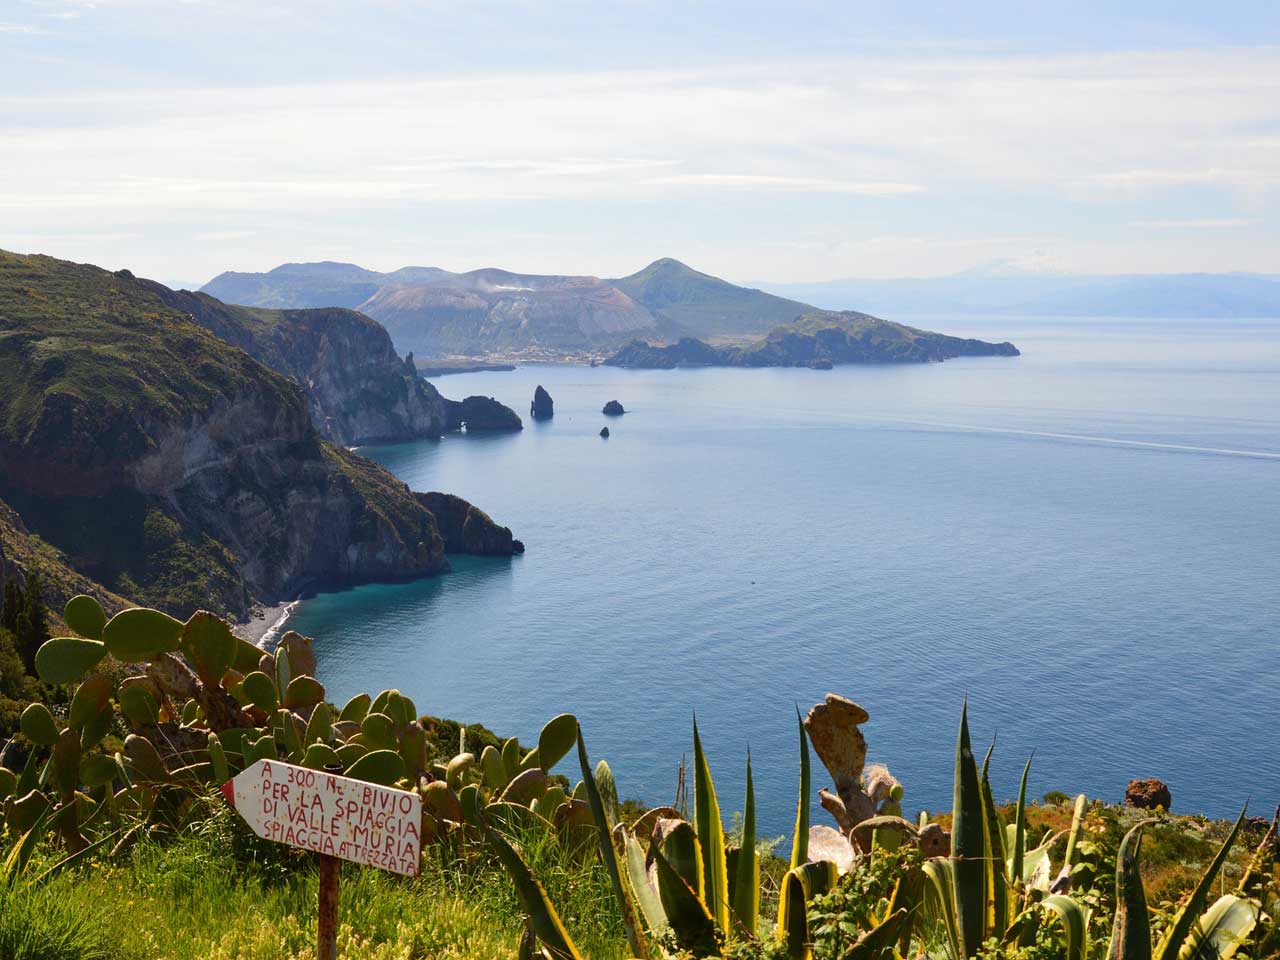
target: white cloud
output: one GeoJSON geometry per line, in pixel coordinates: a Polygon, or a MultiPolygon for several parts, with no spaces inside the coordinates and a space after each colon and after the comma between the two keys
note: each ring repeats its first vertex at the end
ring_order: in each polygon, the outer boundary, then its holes
{"type": "Polygon", "coordinates": [[[1163,229],[1211,229],[1234,228],[1249,226],[1256,224],[1256,220],[1244,218],[1190,218],[1188,219],[1161,219],[1133,221],[1133,226],[1163,229]]]}
{"type": "MultiPolygon", "coordinates": [[[[814,235],[819,253],[807,262],[796,247],[792,269],[846,275],[861,271],[860,257],[898,258],[908,272],[949,271],[976,261],[1019,256],[1014,240],[1003,248],[981,237],[1028,235],[1088,254],[1136,223],[1170,228],[1266,222],[1279,185],[1280,55],[1272,48],[1097,55],[897,58],[713,65],[700,69],[494,75],[230,88],[94,90],[78,94],[0,93],[0,205],[6,230],[75,233],[103,222],[146,234],[177,222],[217,220],[213,232],[239,231],[276,261],[302,256],[285,245],[326,235],[333,219],[361,213],[387,249],[408,252],[441,217],[449,220],[449,242],[486,262],[509,262],[506,244],[535,224],[540,234],[564,237],[562,258],[584,248],[614,263],[651,259],[662,230],[672,243],[708,243],[735,275],[780,275],[759,235],[814,235]],[[1181,190],[1214,191],[1222,216],[1182,221],[1164,195],[1181,190]],[[623,234],[591,210],[646,210],[623,234]],[[696,207],[717,197],[757,218],[740,229],[720,206],[711,214],[696,207]],[[920,236],[921,245],[836,242],[845,234],[863,237],[920,236]],[[1068,202],[1088,204],[1088,226],[1077,216],[1055,220],[1068,202]],[[1142,221],[1135,221],[1134,195],[1143,198],[1142,221]],[[736,246],[701,239],[725,234],[736,246]]],[[[210,273],[222,265],[191,249],[190,262],[164,263],[168,274],[210,273]]],[[[1170,256],[1204,255],[1171,245],[1170,256]]],[[[554,244],[529,241],[539,256],[554,244]]],[[[158,239],[157,256],[177,255],[158,239]]]]}
{"type": "Polygon", "coordinates": [[[724,188],[734,190],[772,190],[823,193],[843,193],[867,196],[890,196],[922,192],[925,188],[918,184],[895,182],[851,182],[819,178],[752,174],[700,173],[659,177],[646,180],[645,184],[707,188],[724,188]]]}

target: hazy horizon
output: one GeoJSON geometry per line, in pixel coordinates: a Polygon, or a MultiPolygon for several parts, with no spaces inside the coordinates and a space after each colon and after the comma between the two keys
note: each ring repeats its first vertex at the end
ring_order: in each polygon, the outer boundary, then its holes
{"type": "Polygon", "coordinates": [[[0,173],[0,248],[41,252],[190,285],[227,270],[264,271],[284,262],[338,259],[382,270],[423,263],[461,272],[489,264],[526,272],[623,276],[666,254],[714,275],[745,283],[946,276],[999,260],[1070,273],[1280,272],[1280,12],[1267,4],[1128,4],[1122,14],[1099,2],[1032,10],[1000,1],[962,12],[936,1],[890,11],[873,4],[584,4],[344,2],[255,4],[242,0],[22,0],[0,14],[0,173]]]}

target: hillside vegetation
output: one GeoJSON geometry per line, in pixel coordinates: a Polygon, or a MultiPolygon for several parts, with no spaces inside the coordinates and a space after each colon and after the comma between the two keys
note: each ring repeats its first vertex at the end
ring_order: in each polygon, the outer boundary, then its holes
{"type": "Polygon", "coordinates": [[[310,640],[290,632],[270,655],[232,636],[229,625],[203,612],[182,623],[150,610],[127,609],[109,618],[91,598],[77,597],[62,612],[72,633],[43,643],[34,665],[51,697],[23,711],[20,736],[0,754],[0,955],[11,957],[285,957],[310,955],[313,855],[257,839],[228,808],[217,787],[257,761],[281,762],[418,793],[422,803],[420,876],[401,878],[345,867],[343,955],[352,958],[501,957],[780,960],[1082,960],[1106,952],[1110,960],[1268,960],[1280,950],[1276,819],[1215,823],[1156,810],[1122,810],[1079,797],[1043,807],[1027,799],[1033,766],[1027,762],[1013,802],[997,804],[989,770],[994,742],[979,765],[964,706],[953,756],[955,799],[949,814],[904,817],[905,788],[886,767],[866,764],[868,711],[835,693],[797,715],[796,821],[792,836],[771,842],[758,834],[750,756],[740,814],[727,829],[703,732],[693,723],[691,763],[682,770],[673,806],[648,809],[619,801],[619,782],[607,761],[592,762],[581,725],[568,712],[548,720],[533,747],[432,720],[398,689],[357,695],[340,707],[326,698],[310,640]],[[812,752],[832,779],[816,795],[829,822],[814,823],[812,752]]]}
{"type": "MultiPolygon", "coordinates": [[[[323,440],[312,424],[315,391],[273,371],[195,322],[193,311],[227,335],[243,336],[269,360],[267,348],[300,349],[299,342],[338,347],[337,339],[295,337],[298,317],[226,310],[221,304],[118,273],[49,258],[0,253],[0,496],[30,533],[59,552],[65,566],[88,580],[79,587],[110,607],[122,595],[184,616],[201,607],[243,618],[254,603],[289,598],[309,582],[346,583],[432,574],[448,568],[435,518],[399,480],[368,460],[323,440]]],[[[388,382],[406,391],[420,383],[372,321],[346,312],[340,320],[374,338],[390,365],[388,382]]],[[[337,434],[369,424],[356,411],[337,434]]],[[[438,417],[450,417],[442,399],[438,417]]],[[[61,572],[50,583],[70,582],[61,572]]]]}

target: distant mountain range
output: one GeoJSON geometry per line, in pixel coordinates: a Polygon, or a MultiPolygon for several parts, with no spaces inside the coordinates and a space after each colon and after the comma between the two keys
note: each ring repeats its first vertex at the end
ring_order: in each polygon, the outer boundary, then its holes
{"type": "Polygon", "coordinates": [[[287,309],[338,306],[355,308],[384,324],[399,349],[422,357],[544,351],[552,353],[614,349],[637,336],[669,341],[687,335],[707,338],[757,336],[813,310],[809,305],[736,285],[699,272],[673,259],[662,259],[629,276],[615,279],[521,274],[490,268],[456,274],[432,267],[408,267],[386,274],[343,263],[286,264],[266,273],[222,273],[201,290],[227,303],[287,309]]]}
{"type": "Polygon", "coordinates": [[[1001,315],[1160,318],[1243,318],[1280,316],[1280,275],[1228,273],[1077,275],[999,268],[975,270],[948,276],[912,279],[847,279],[808,283],[761,283],[762,288],[830,310],[853,308],[889,315],[1001,315]]]}
{"type": "Polygon", "coordinates": [[[766,289],[739,286],[666,257],[627,277],[613,278],[521,274],[493,268],[456,273],[433,267],[407,267],[385,274],[338,262],[284,264],[266,273],[222,273],[201,290],[227,303],[283,309],[337,307],[356,308],[385,326],[400,352],[411,351],[418,357],[493,356],[548,358],[577,353],[610,354],[636,339],[670,343],[686,338],[714,341],[760,338],[779,326],[820,312],[863,311],[889,317],[967,315],[1099,316],[1163,318],[1280,317],[1280,275],[1245,274],[1067,275],[1000,266],[935,278],[851,279],[811,283],[760,284],[766,289]]]}

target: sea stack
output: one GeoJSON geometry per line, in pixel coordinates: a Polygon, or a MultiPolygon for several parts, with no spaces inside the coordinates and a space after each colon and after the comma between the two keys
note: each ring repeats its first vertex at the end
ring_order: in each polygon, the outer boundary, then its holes
{"type": "Polygon", "coordinates": [[[611,400],[604,405],[602,412],[605,416],[620,416],[626,412],[618,400],[611,400]]]}
{"type": "Polygon", "coordinates": [[[549,393],[539,384],[535,391],[530,410],[531,417],[536,420],[549,419],[553,418],[553,400],[549,393]]]}
{"type": "Polygon", "coordinates": [[[606,426],[600,430],[600,437],[604,438],[608,438],[610,435],[610,429],[606,426]]]}

